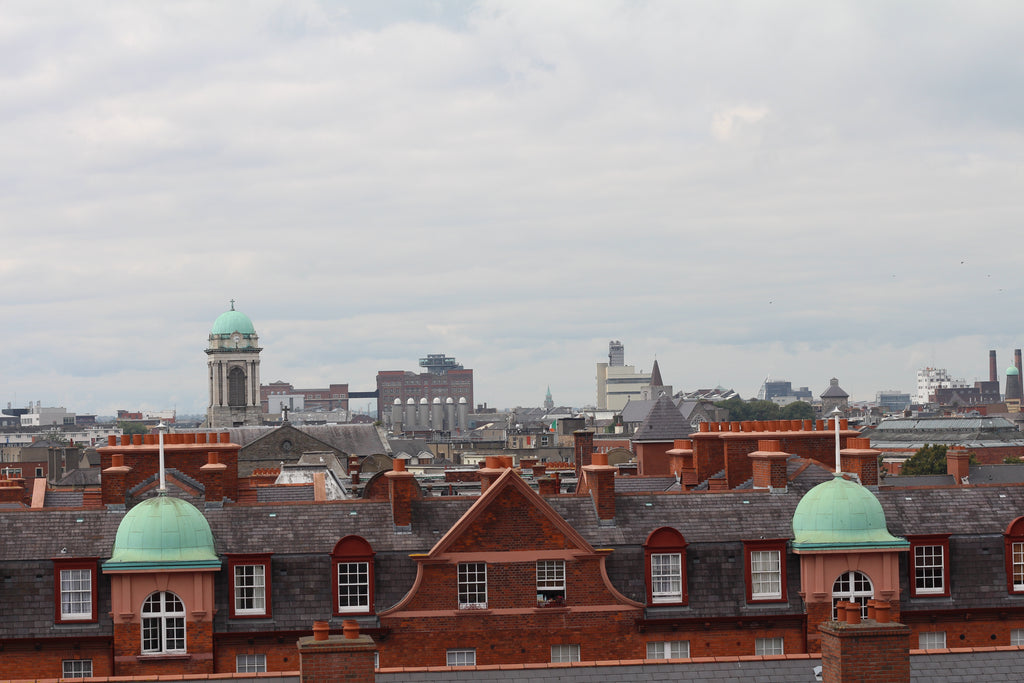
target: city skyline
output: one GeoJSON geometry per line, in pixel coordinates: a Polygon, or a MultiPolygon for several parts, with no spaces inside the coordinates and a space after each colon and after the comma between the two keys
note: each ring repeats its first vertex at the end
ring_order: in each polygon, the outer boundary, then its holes
{"type": "Polygon", "coordinates": [[[854,400],[871,400],[879,389],[913,392],[916,369],[935,365],[969,381],[988,378],[987,351],[997,349],[1001,374],[1024,335],[1013,314],[1022,294],[1014,245],[1024,212],[1020,188],[1024,99],[1018,41],[1024,6],[1006,2],[971,4],[640,3],[435,2],[392,4],[263,1],[245,5],[112,2],[99,7],[13,1],[0,10],[0,49],[5,67],[4,157],[0,162],[1,279],[6,336],[0,368],[0,398],[18,407],[30,401],[107,415],[119,408],[203,413],[208,402],[204,353],[210,326],[232,298],[253,321],[262,345],[262,380],[317,386],[337,381],[368,391],[378,369],[414,369],[423,354],[445,352],[474,370],[476,402],[501,407],[541,404],[548,385],[559,406],[595,403],[595,363],[606,360],[608,340],[623,340],[627,363],[649,372],[656,357],[666,382],[678,390],[721,385],[752,398],[766,375],[810,387],[816,397],[834,376],[854,400]]]}

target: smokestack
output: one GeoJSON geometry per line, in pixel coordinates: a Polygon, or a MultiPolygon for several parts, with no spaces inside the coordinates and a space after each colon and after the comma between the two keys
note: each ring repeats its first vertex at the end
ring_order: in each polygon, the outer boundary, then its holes
{"type": "Polygon", "coordinates": [[[1014,354],[1014,365],[1018,371],[1018,376],[1021,371],[1022,367],[1021,357],[1021,349],[1015,349],[1014,354]]]}
{"type": "Polygon", "coordinates": [[[998,381],[997,367],[996,354],[996,350],[989,350],[989,366],[990,374],[989,381],[994,382],[998,381]]]}

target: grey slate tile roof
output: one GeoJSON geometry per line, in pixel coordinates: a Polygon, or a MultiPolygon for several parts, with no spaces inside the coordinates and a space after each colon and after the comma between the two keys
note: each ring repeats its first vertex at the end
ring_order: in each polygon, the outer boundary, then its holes
{"type": "Polygon", "coordinates": [[[615,493],[643,492],[660,492],[667,491],[677,483],[674,476],[661,477],[647,476],[626,476],[614,478],[615,493]]]}
{"type": "Polygon", "coordinates": [[[691,426],[682,416],[672,399],[667,396],[661,396],[656,402],[644,421],[632,436],[632,441],[636,442],[655,441],[670,441],[687,438],[693,431],[691,426]]]}

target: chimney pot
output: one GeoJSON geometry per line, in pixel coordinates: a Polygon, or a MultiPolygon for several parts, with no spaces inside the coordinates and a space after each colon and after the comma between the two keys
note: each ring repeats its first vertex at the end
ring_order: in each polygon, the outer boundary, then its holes
{"type": "Polygon", "coordinates": [[[345,639],[355,639],[359,638],[360,630],[358,622],[355,620],[343,620],[343,634],[345,639]]]}
{"type": "Polygon", "coordinates": [[[329,630],[330,630],[328,622],[324,621],[314,621],[313,628],[314,640],[321,641],[329,639],[329,630]]]}

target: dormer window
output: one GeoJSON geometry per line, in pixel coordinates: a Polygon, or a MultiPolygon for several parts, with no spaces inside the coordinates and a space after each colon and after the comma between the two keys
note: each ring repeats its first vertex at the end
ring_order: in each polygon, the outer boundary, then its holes
{"type": "Polygon", "coordinates": [[[680,532],[670,527],[663,527],[651,532],[644,545],[646,564],[646,581],[649,604],[684,605],[688,602],[686,574],[686,541],[680,532]]]}
{"type": "Polygon", "coordinates": [[[343,538],[337,543],[332,554],[335,594],[334,615],[359,614],[373,614],[374,561],[374,552],[369,543],[359,536],[351,535],[343,538]]]}

